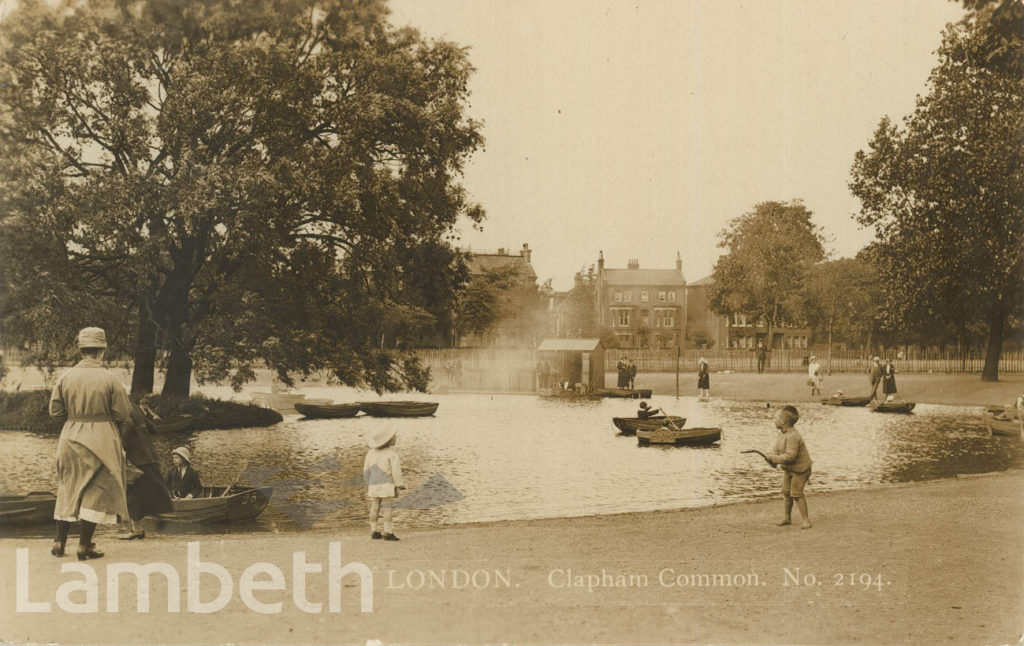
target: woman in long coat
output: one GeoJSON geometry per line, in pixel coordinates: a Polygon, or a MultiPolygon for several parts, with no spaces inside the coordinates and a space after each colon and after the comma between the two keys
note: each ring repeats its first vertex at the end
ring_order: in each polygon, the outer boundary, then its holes
{"type": "Polygon", "coordinates": [[[707,361],[704,357],[699,358],[698,373],[698,381],[697,386],[700,392],[700,397],[705,399],[709,397],[710,382],[709,369],[709,365],[707,361]]]}
{"type": "Polygon", "coordinates": [[[100,328],[91,327],[81,330],[77,339],[83,359],[59,377],[53,389],[49,405],[50,416],[63,422],[57,449],[58,488],[54,516],[56,523],[56,538],[50,553],[56,556],[64,555],[70,523],[78,521],[82,524],[77,555],[79,560],[103,557],[103,553],[95,549],[92,539],[96,524],[115,524],[128,515],[125,487],[125,459],[118,426],[130,420],[130,402],[123,386],[113,374],[102,367],[102,360],[106,346],[105,332],[100,328]]]}
{"type": "Polygon", "coordinates": [[[883,393],[887,399],[889,395],[895,396],[897,392],[897,388],[895,380],[895,368],[891,359],[887,358],[886,360],[886,364],[883,370],[882,379],[883,393]]]}

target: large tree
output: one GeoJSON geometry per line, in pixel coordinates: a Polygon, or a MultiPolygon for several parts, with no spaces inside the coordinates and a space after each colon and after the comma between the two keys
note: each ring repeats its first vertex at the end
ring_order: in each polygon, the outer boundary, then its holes
{"type": "Polygon", "coordinates": [[[87,0],[55,9],[48,3],[27,1],[3,22],[0,74],[8,84],[0,91],[0,181],[4,190],[0,207],[0,272],[5,276],[2,317],[5,333],[43,349],[60,347],[71,329],[85,321],[117,324],[134,358],[133,391],[151,390],[158,347],[169,353],[164,394],[187,395],[193,367],[201,378],[230,376],[236,385],[252,377],[252,367],[262,361],[287,381],[290,373],[326,369],[346,384],[368,384],[378,390],[423,385],[423,372],[385,347],[434,324],[455,295],[447,284],[460,281],[460,260],[448,248],[451,231],[460,214],[479,222],[483,211],[468,202],[458,180],[467,157],[482,144],[478,123],[465,116],[471,67],[464,49],[447,42],[426,41],[413,30],[390,27],[383,0],[203,0],[87,0]]]}
{"type": "Polygon", "coordinates": [[[720,246],[728,250],[716,261],[712,274],[713,282],[709,296],[710,307],[717,314],[724,316],[743,314],[753,321],[763,320],[767,327],[767,343],[772,343],[772,329],[784,323],[803,319],[801,292],[811,268],[825,257],[822,235],[811,219],[812,214],[799,199],[788,203],[770,201],[757,204],[753,210],[731,221],[728,228],[720,232],[720,246]]]}
{"type": "Polygon", "coordinates": [[[860,347],[869,348],[873,341],[878,341],[878,333],[884,323],[883,298],[882,291],[877,279],[877,271],[873,265],[859,255],[855,258],[842,258],[817,264],[810,271],[802,291],[804,319],[812,329],[816,340],[828,339],[830,343],[834,340],[860,347]]]}
{"type": "Polygon", "coordinates": [[[884,117],[866,151],[858,151],[852,169],[851,190],[863,203],[857,221],[876,230],[881,276],[886,286],[887,308],[905,329],[931,325],[935,319],[952,320],[963,331],[973,322],[983,322],[989,331],[982,380],[996,381],[1004,334],[1010,316],[1021,314],[1024,301],[1024,179],[1021,142],[1024,137],[1024,108],[1021,77],[1002,56],[978,57],[978,43],[986,41],[984,15],[972,15],[960,23],[947,27],[939,52],[940,62],[930,75],[927,95],[918,98],[916,110],[899,126],[884,117]]]}

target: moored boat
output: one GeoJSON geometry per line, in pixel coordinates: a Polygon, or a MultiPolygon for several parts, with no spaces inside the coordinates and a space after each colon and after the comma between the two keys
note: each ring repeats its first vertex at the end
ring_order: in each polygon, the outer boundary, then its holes
{"type": "Polygon", "coordinates": [[[434,415],[440,403],[434,402],[400,401],[382,401],[380,402],[359,402],[358,406],[365,414],[377,417],[420,417],[434,415]]]}
{"type": "Polygon", "coordinates": [[[652,396],[652,389],[637,389],[615,388],[595,388],[592,392],[596,395],[603,397],[618,398],[646,399],[652,396]]]}
{"type": "Polygon", "coordinates": [[[983,414],[985,425],[990,434],[1008,436],[1021,436],[1024,432],[1024,423],[1019,419],[1014,419],[1009,417],[1004,414],[995,414],[986,410],[983,414]]]}
{"type": "Polygon", "coordinates": [[[822,400],[822,404],[837,406],[860,407],[866,406],[871,402],[872,398],[871,395],[859,397],[849,397],[832,395],[831,397],[822,400]]]}
{"type": "Polygon", "coordinates": [[[668,418],[664,415],[660,415],[642,419],[637,417],[613,417],[613,424],[620,430],[623,435],[633,435],[639,430],[651,430],[656,429],[662,426],[669,426],[668,419],[678,427],[684,426],[687,418],[679,416],[672,416],[668,418]]]}
{"type": "Polygon", "coordinates": [[[722,438],[722,429],[718,427],[713,427],[682,429],[675,430],[664,426],[654,429],[637,431],[636,435],[639,445],[652,444],[686,446],[697,446],[713,444],[722,438]]]}
{"type": "Polygon", "coordinates": [[[910,413],[914,408],[916,404],[914,402],[894,401],[889,402],[877,402],[871,404],[871,408],[874,412],[897,413],[910,413]]]}
{"type": "Polygon", "coordinates": [[[182,415],[180,416],[174,416],[162,417],[158,419],[150,419],[155,432],[160,433],[165,433],[186,432],[192,430],[195,426],[198,418],[188,415],[182,415]]]}
{"type": "Polygon", "coordinates": [[[223,486],[204,487],[202,496],[189,499],[172,499],[172,510],[158,515],[159,519],[189,522],[209,522],[249,520],[258,516],[268,504],[273,491],[272,487],[256,488],[232,484],[227,495],[223,495],[225,490],[223,486]]]}
{"type": "Polygon", "coordinates": [[[0,496],[0,524],[26,524],[48,522],[52,522],[56,499],[55,495],[49,492],[32,492],[28,494],[0,496]]]}
{"type": "Polygon", "coordinates": [[[296,403],[294,406],[297,412],[309,418],[323,418],[328,419],[353,417],[359,412],[360,408],[359,404],[354,403],[336,404],[322,404],[296,403]]]}

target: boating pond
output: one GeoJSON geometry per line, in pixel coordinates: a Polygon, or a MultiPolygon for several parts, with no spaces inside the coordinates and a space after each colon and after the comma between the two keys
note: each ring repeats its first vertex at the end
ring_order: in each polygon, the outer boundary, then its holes
{"type": "MultiPolygon", "coordinates": [[[[362,527],[366,517],[365,488],[360,478],[368,434],[383,425],[395,426],[408,491],[397,502],[396,528],[456,523],[590,515],[704,506],[772,495],[779,489],[779,472],[769,469],[758,456],[740,451],[771,448],[776,432],[772,421],[778,404],[654,396],[650,405],[687,418],[686,427],[721,426],[723,441],[709,447],[638,446],[636,438],[619,435],[610,418],[635,415],[638,401],[618,399],[571,402],[531,396],[458,394],[402,396],[396,398],[441,402],[435,417],[409,419],[357,418],[310,421],[293,412],[273,427],[154,436],[157,448],[164,457],[177,445],[188,446],[204,484],[240,483],[274,488],[271,502],[260,518],[245,523],[179,527],[147,519],[147,527],[166,532],[197,532],[325,530],[362,527]]],[[[989,437],[977,407],[920,405],[909,415],[875,413],[866,408],[845,408],[802,403],[797,427],[805,438],[815,465],[808,493],[1006,470],[1024,466],[1024,449],[1019,437],[989,437]]],[[[0,492],[55,491],[56,436],[4,430],[0,475],[0,492]]],[[[339,388],[307,388],[306,396],[351,401],[373,397],[339,388]]],[[[231,397],[229,390],[203,388],[207,395],[231,397]]],[[[45,528],[13,530],[20,534],[47,533],[45,528]]]]}

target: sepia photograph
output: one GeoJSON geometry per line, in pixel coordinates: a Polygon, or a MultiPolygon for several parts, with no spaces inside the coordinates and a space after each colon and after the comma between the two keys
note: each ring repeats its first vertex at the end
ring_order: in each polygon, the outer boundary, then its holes
{"type": "Polygon", "coordinates": [[[1024,636],[1024,0],[0,0],[0,581],[0,642],[5,644],[358,645],[472,644],[1020,645],[1024,636]]]}

